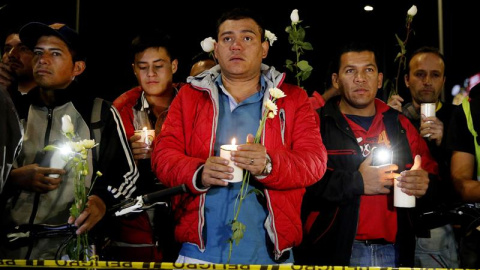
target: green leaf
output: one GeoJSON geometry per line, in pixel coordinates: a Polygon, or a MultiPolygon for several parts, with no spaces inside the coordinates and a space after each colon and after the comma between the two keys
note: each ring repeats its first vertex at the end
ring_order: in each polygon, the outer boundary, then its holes
{"type": "Polygon", "coordinates": [[[307,42],[304,42],[302,46],[302,49],[307,50],[313,50],[313,45],[312,47],[311,43],[307,42]]]}
{"type": "Polygon", "coordinates": [[[292,44],[293,46],[294,42],[294,41],[289,35],[288,40],[289,44],[292,44]]]}
{"type": "Polygon", "coordinates": [[[285,30],[286,32],[290,34],[292,30],[292,27],[291,26],[287,26],[285,30]]]}
{"type": "Polygon", "coordinates": [[[248,194],[255,193],[258,197],[259,195],[264,197],[264,195],[263,191],[262,191],[259,189],[251,189],[248,193],[248,194]]]}
{"type": "Polygon", "coordinates": [[[304,60],[302,60],[298,62],[297,65],[298,66],[300,70],[305,71],[310,71],[314,68],[312,67],[308,64],[308,61],[304,60]]]}
{"type": "Polygon", "coordinates": [[[57,149],[59,149],[54,145],[48,145],[44,147],[43,150],[46,151],[53,151],[57,149]]]}
{"type": "Polygon", "coordinates": [[[232,231],[232,235],[231,239],[236,243],[234,244],[238,245],[240,240],[243,239],[244,233],[246,229],[246,227],[244,224],[237,220],[233,220],[231,226],[232,231]]]}
{"type": "Polygon", "coordinates": [[[79,172],[83,171],[83,166],[82,162],[78,162],[76,165],[75,171],[76,170],[78,172],[79,172]]]}
{"type": "Polygon", "coordinates": [[[70,214],[74,217],[78,217],[80,214],[80,212],[75,205],[76,204],[72,204],[71,208],[70,209],[70,214]]]}
{"type": "Polygon", "coordinates": [[[402,57],[402,54],[399,52],[395,58],[394,62],[395,62],[402,57]]]}
{"type": "Polygon", "coordinates": [[[398,44],[400,47],[401,49],[404,45],[404,44],[402,40],[401,40],[397,34],[395,34],[396,39],[398,44]]]}
{"type": "Polygon", "coordinates": [[[305,29],[300,26],[298,26],[297,33],[298,31],[297,38],[298,36],[298,40],[303,41],[305,39],[305,35],[306,35],[305,29]]]}
{"type": "Polygon", "coordinates": [[[311,71],[305,71],[303,72],[302,73],[302,78],[301,76],[302,81],[304,81],[310,77],[311,73],[311,71]]]}

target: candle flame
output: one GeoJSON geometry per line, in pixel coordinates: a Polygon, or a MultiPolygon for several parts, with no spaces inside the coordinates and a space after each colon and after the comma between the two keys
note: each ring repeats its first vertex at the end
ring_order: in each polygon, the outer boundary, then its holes
{"type": "Polygon", "coordinates": [[[147,129],[146,125],[145,127],[142,128],[143,131],[146,131],[147,129]]]}
{"type": "Polygon", "coordinates": [[[234,145],[236,144],[236,140],[237,139],[233,138],[231,144],[234,145]]]}

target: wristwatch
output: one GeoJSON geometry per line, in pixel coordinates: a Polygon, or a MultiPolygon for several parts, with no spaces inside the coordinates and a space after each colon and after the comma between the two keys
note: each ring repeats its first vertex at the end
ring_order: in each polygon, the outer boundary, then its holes
{"type": "Polygon", "coordinates": [[[272,169],[272,163],[270,158],[268,154],[266,156],[266,164],[262,172],[261,171],[261,175],[264,175],[265,176],[271,173],[272,169]]]}

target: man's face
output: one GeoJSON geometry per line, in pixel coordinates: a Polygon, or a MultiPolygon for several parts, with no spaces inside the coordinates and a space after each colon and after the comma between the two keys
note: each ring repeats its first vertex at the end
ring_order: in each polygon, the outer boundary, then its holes
{"type": "Polygon", "coordinates": [[[269,46],[267,41],[261,40],[261,35],[259,27],[255,21],[251,19],[242,19],[238,20],[227,20],[220,25],[219,29],[218,42],[215,46],[215,55],[222,69],[222,74],[233,79],[238,78],[250,78],[259,74],[262,61],[267,55],[269,46]]]}
{"type": "Polygon", "coordinates": [[[2,57],[2,62],[8,64],[20,79],[25,78],[33,78],[32,64],[32,60],[34,55],[32,51],[25,45],[20,41],[18,34],[14,33],[7,36],[5,41],[4,48],[4,53],[2,57]]]}
{"type": "Polygon", "coordinates": [[[159,95],[166,94],[166,90],[170,88],[172,84],[173,75],[177,70],[177,60],[172,61],[164,48],[160,47],[161,48],[149,48],[142,52],[136,54],[132,66],[137,79],[139,83],[147,95],[159,95]]]}
{"type": "Polygon", "coordinates": [[[418,106],[422,103],[436,103],[443,88],[445,81],[444,73],[445,67],[443,60],[438,56],[433,53],[421,53],[416,55],[410,60],[409,65],[410,70],[408,75],[405,76],[405,81],[406,85],[410,90],[413,102],[418,106]]]}
{"type": "Polygon", "coordinates": [[[340,106],[341,112],[367,116],[373,115],[372,112],[375,113],[375,107],[374,102],[377,91],[382,85],[383,74],[378,72],[378,68],[376,64],[374,53],[369,51],[363,51],[361,52],[347,52],[342,55],[340,61],[339,73],[332,74],[332,82],[335,88],[339,89],[342,96],[342,100],[340,106]]]}
{"type": "Polygon", "coordinates": [[[45,90],[60,89],[64,89],[69,85],[76,75],[78,75],[84,71],[79,66],[82,61],[73,62],[71,54],[65,42],[56,36],[41,36],[38,40],[34,50],[34,59],[33,65],[34,77],[37,84],[45,90]]]}

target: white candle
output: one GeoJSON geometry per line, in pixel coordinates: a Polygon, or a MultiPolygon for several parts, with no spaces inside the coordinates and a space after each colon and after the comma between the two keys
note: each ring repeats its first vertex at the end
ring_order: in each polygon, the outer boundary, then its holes
{"type": "Polygon", "coordinates": [[[394,206],[396,207],[411,208],[415,207],[416,202],[416,198],[412,195],[408,195],[402,191],[400,187],[398,187],[398,181],[395,177],[394,182],[394,206]]]}
{"type": "Polygon", "coordinates": [[[231,151],[236,151],[237,149],[237,145],[234,145],[236,141],[234,137],[232,140],[232,144],[228,145],[221,145],[220,150],[220,157],[227,159],[229,161],[228,166],[230,166],[234,168],[234,172],[232,173],[234,177],[233,179],[223,179],[224,181],[231,182],[241,182],[243,179],[243,169],[235,165],[233,161],[231,161],[231,151]]]}

